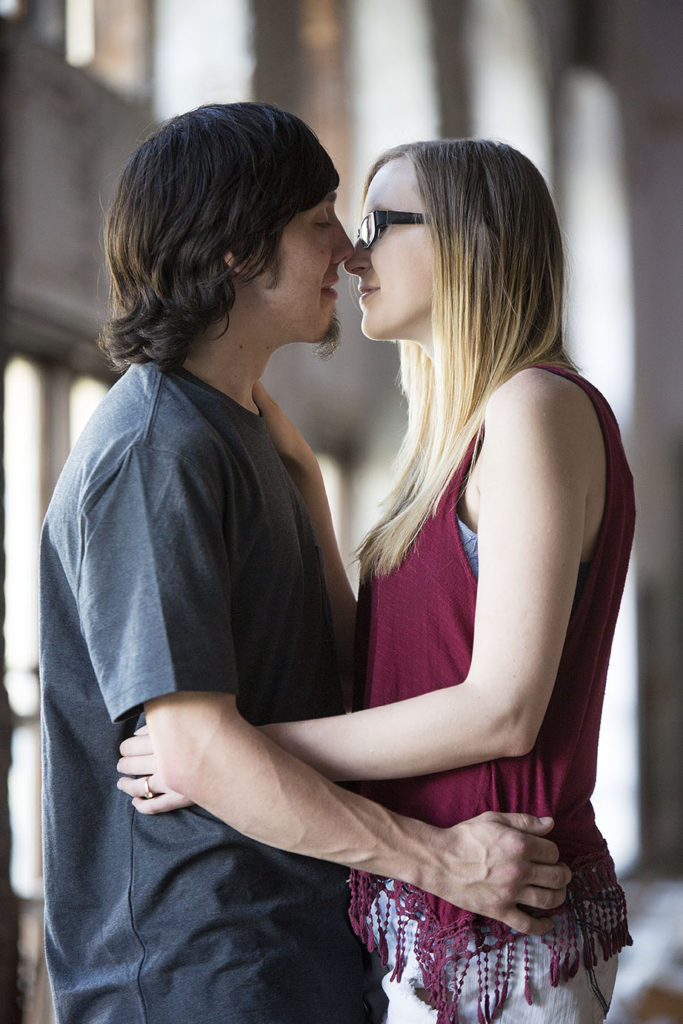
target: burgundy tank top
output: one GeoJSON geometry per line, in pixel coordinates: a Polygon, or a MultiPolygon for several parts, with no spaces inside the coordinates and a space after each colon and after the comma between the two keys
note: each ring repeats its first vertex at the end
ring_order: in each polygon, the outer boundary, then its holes
{"type": "MultiPolygon", "coordinates": [[[[605,841],[598,830],[590,800],[595,783],[599,727],[610,651],[633,539],[635,512],[633,482],[614,415],[604,397],[589,383],[570,371],[543,367],[575,382],[591,399],[602,427],[607,465],[605,507],[596,547],[582,593],[572,612],[553,692],[534,747],[526,756],[492,761],[418,778],[362,783],[362,794],[397,812],[446,828],[488,810],[519,811],[555,817],[553,838],[574,874],[564,912],[579,904],[588,907],[580,927],[590,951],[597,936],[607,956],[629,942],[623,898],[605,841]],[[595,910],[597,895],[610,897],[595,910]]],[[[428,519],[402,564],[388,576],[372,578],[359,594],[357,704],[373,708],[462,682],[469,671],[473,642],[477,581],[468,562],[456,524],[456,505],[473,452],[474,444],[453,477],[433,517],[428,519]]],[[[418,921],[416,947],[433,968],[433,977],[426,971],[425,982],[437,1004],[445,960],[462,955],[485,922],[490,943],[498,947],[515,941],[515,933],[502,924],[482,919],[404,883],[387,891],[402,917],[418,921]]],[[[385,891],[384,881],[361,872],[352,873],[352,919],[358,933],[370,943],[366,918],[379,891],[385,891]]],[[[566,949],[558,949],[556,974],[562,965],[573,974],[566,949]]],[[[443,1007],[439,1019],[452,1019],[443,1007]]]]}

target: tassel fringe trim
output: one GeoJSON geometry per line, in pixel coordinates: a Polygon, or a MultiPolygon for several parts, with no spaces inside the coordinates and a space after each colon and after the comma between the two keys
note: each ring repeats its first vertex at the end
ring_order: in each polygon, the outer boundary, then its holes
{"type": "MultiPolygon", "coordinates": [[[[514,973],[521,965],[526,1002],[532,1006],[533,996],[530,981],[530,950],[528,938],[495,921],[462,911],[455,922],[442,926],[425,894],[413,886],[355,871],[351,873],[351,920],[354,930],[371,951],[377,949],[385,966],[394,961],[391,980],[401,981],[408,951],[407,926],[415,921],[412,949],[422,972],[422,982],[437,1013],[437,1024],[459,1024],[458,1003],[468,971],[477,971],[479,1024],[494,1022],[507,997],[514,973]],[[395,949],[389,949],[388,932],[395,933],[395,949]]],[[[576,865],[565,905],[553,912],[557,927],[541,940],[550,953],[548,981],[553,987],[573,977],[582,965],[588,969],[597,965],[600,954],[605,961],[633,942],[628,930],[625,896],[615,877],[611,859],[608,854],[597,863],[576,865]]]]}

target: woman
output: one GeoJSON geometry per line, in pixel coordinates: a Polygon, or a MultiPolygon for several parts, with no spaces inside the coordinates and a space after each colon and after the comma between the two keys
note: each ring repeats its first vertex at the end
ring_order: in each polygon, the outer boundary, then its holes
{"type": "MultiPolygon", "coordinates": [[[[346,270],[358,276],[364,333],[372,339],[401,339],[402,382],[409,404],[409,426],[398,459],[398,480],[381,519],[362,543],[357,645],[361,710],[344,717],[266,727],[276,740],[335,780],[362,780],[361,792],[400,812],[444,826],[488,810],[521,810],[555,817],[554,840],[574,873],[567,902],[554,916],[554,930],[532,939],[399,882],[353,872],[351,916],[355,929],[387,965],[388,1021],[591,1021],[604,1019],[613,987],[618,949],[629,942],[623,894],[590,804],[607,663],[633,535],[633,487],[616,424],[604,398],[576,373],[563,347],[563,253],[556,213],[543,178],[527,159],[507,145],[460,139],[399,146],[380,157],[367,177],[359,242],[346,270]]],[[[304,441],[261,388],[255,396],[318,527],[337,618],[342,622],[353,596],[344,581],[317,465],[304,441]]]]}

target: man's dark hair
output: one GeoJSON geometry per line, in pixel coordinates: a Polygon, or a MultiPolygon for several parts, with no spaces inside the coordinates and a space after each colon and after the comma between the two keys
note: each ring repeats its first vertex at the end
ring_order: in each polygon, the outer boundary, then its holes
{"type": "Polygon", "coordinates": [[[124,170],[106,223],[106,249],[111,278],[111,319],[102,330],[100,345],[113,365],[123,370],[131,363],[154,361],[164,371],[181,366],[193,341],[215,323],[226,322],[235,297],[233,268],[239,266],[242,281],[269,270],[277,273],[277,249],[283,229],[297,213],[312,208],[337,187],[339,178],[330,158],[310,128],[296,116],[270,105],[249,103],[207,105],[169,120],[150,136],[130,158],[124,170]],[[229,251],[232,255],[231,267],[223,259],[229,251]]]}

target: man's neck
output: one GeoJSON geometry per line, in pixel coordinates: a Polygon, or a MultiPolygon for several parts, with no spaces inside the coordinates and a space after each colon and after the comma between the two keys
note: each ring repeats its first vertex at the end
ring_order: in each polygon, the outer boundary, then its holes
{"type": "Polygon", "coordinates": [[[229,329],[222,334],[217,331],[193,342],[188,356],[183,365],[186,370],[206,383],[225,394],[248,410],[255,413],[259,411],[253,400],[252,393],[253,386],[261,376],[267,363],[270,352],[264,353],[238,338],[236,333],[229,329]]]}

